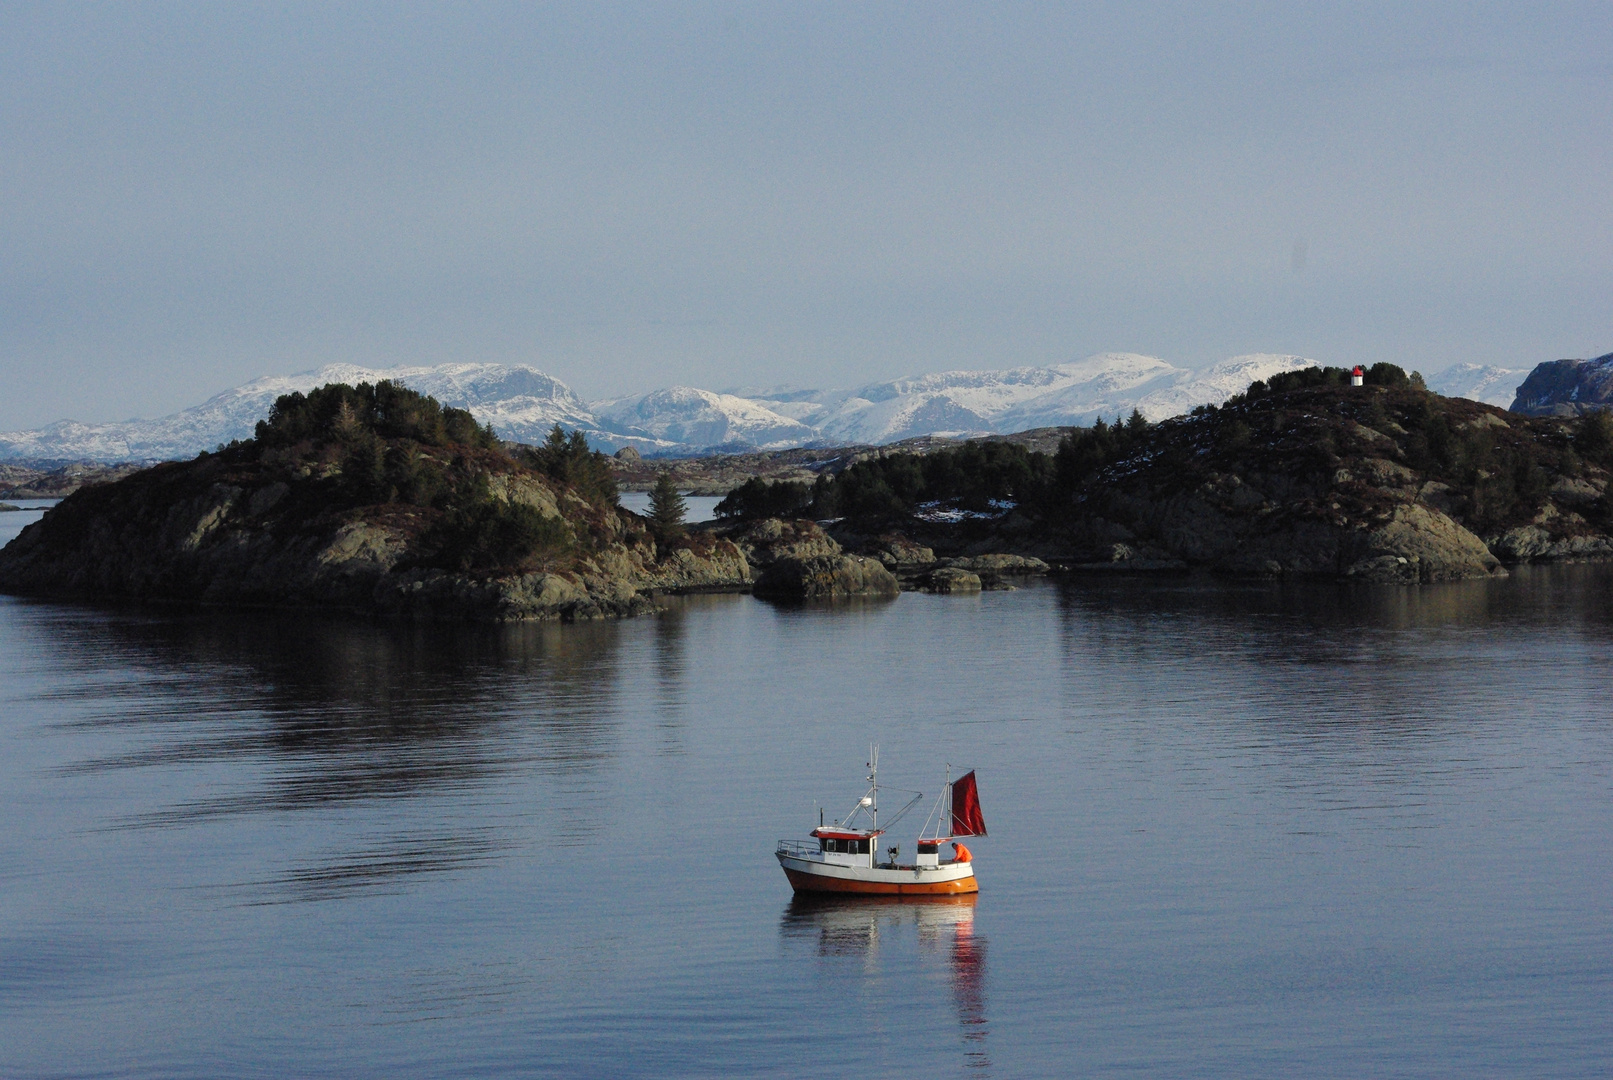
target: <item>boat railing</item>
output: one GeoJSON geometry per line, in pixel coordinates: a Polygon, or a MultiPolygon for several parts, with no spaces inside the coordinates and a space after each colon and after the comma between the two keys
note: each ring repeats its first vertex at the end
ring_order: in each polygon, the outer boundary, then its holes
{"type": "Polygon", "coordinates": [[[780,839],[776,849],[778,853],[795,856],[810,855],[816,855],[821,853],[821,845],[816,841],[807,841],[780,839]]]}

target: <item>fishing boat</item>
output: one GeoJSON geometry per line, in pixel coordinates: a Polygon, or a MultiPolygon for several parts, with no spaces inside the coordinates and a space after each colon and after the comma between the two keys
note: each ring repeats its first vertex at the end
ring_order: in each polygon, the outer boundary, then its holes
{"type": "Polygon", "coordinates": [[[868,764],[868,789],[845,816],[828,825],[822,813],[809,841],[780,840],[775,853],[793,889],[798,893],[834,893],[891,896],[931,896],[978,892],[971,853],[959,838],[987,836],[973,769],[952,780],[949,766],[943,789],[918,835],[913,862],[901,862],[899,846],[889,846],[880,860],[881,838],[913,807],[925,799],[921,792],[903,792],[912,797],[883,828],[879,821],[878,747],[871,749],[868,764]],[[951,844],[951,858],[942,858],[941,847],[951,844]]]}

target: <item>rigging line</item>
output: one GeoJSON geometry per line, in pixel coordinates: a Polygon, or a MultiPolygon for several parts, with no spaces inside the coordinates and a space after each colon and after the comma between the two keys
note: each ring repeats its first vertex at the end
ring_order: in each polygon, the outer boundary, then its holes
{"type": "Polygon", "coordinates": [[[917,792],[885,825],[884,828],[887,832],[916,804],[924,798],[923,792],[917,792]]]}
{"type": "MultiPolygon", "coordinates": [[[[940,808],[944,792],[938,795],[935,803],[921,828],[919,835],[921,839],[924,837],[925,832],[929,829],[931,820],[935,818],[940,808]]],[[[936,827],[938,832],[940,823],[938,820],[936,827]]]]}
{"type": "Polygon", "coordinates": [[[842,819],[836,821],[837,826],[848,828],[854,827],[854,820],[858,813],[867,809],[862,802],[862,798],[873,799],[877,788],[871,787],[865,795],[856,802],[849,813],[842,819]]]}

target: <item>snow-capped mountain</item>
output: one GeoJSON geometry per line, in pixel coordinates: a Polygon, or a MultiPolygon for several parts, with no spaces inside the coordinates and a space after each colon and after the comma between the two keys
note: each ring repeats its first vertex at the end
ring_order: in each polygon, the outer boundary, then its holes
{"type": "Polygon", "coordinates": [[[563,383],[531,367],[458,362],[454,364],[376,369],[338,363],[294,375],[264,377],[216,395],[202,404],[159,419],[93,424],[62,421],[34,431],[0,433],[0,459],[84,459],[108,462],[184,458],[233,440],[251,437],[257,421],[266,417],[277,397],[334,382],[359,383],[391,379],[433,396],[446,405],[469,409],[480,421],[491,422],[502,437],[526,441],[539,441],[555,423],[590,431],[598,427],[588,407],[563,383]]]}
{"type": "Polygon", "coordinates": [[[292,375],[264,377],[217,395],[202,404],[159,419],[88,425],[65,420],[38,430],[0,434],[0,459],[84,459],[108,462],[188,457],[234,439],[249,437],[278,396],[334,382],[358,383],[391,379],[473,413],[508,440],[540,442],[555,424],[583,431],[595,446],[608,452],[630,445],[645,453],[697,453],[719,447],[777,448],[806,445],[880,444],[926,434],[957,435],[1008,433],[1034,427],[1092,423],[1095,418],[1123,416],[1135,408],[1155,420],[1223,400],[1255,379],[1315,363],[1301,357],[1265,354],[1237,357],[1202,371],[1182,370],[1158,358],[1129,353],[1104,353],[1068,364],[989,371],[951,371],[875,383],[850,390],[787,390],[723,393],[680,386],[637,396],[585,403],[565,383],[529,366],[469,363],[387,368],[336,364],[292,375]]]}
{"type": "Polygon", "coordinates": [[[615,432],[691,447],[742,445],[765,449],[800,446],[820,438],[816,429],[745,398],[686,387],[672,387],[645,395],[594,402],[591,407],[601,422],[615,432]]]}
{"type": "Polygon", "coordinates": [[[1138,400],[1137,408],[1152,422],[1188,412],[1201,405],[1218,405],[1233,395],[1242,392],[1254,381],[1264,381],[1281,372],[1317,366],[1317,361],[1289,354],[1246,354],[1220,362],[1200,371],[1183,371],[1173,376],[1168,384],[1152,389],[1138,400]]]}
{"type": "Polygon", "coordinates": [[[880,444],[924,434],[966,435],[1081,422],[1080,417],[1173,368],[1163,360],[1134,354],[1108,353],[1070,364],[991,371],[950,371],[871,384],[842,395],[824,395],[824,406],[818,413],[797,416],[818,429],[829,442],[880,444]]]}
{"type": "Polygon", "coordinates": [[[954,371],[877,383],[850,391],[753,392],[746,399],[818,430],[821,441],[832,444],[880,444],[925,434],[959,435],[1014,432],[1037,427],[1092,423],[1098,416],[1112,418],[1138,408],[1152,421],[1176,415],[1202,404],[1218,404],[1256,379],[1315,364],[1313,360],[1290,355],[1260,354],[1232,358],[1203,371],[1182,370],[1161,359],[1132,353],[1103,353],[1069,364],[994,371],[954,371]]]}
{"type": "Polygon", "coordinates": [[[1445,396],[1465,398],[1507,408],[1514,402],[1518,386],[1530,375],[1530,369],[1511,369],[1460,362],[1428,378],[1427,383],[1430,389],[1445,396]]]}

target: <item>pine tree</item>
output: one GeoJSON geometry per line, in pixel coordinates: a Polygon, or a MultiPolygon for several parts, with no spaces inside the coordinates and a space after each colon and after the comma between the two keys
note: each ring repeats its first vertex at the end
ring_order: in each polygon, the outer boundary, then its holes
{"type": "Polygon", "coordinates": [[[655,486],[650,493],[650,511],[649,518],[653,529],[659,539],[666,540],[681,534],[683,530],[683,521],[686,510],[686,505],[674,482],[670,472],[663,471],[658,474],[655,486]]]}

